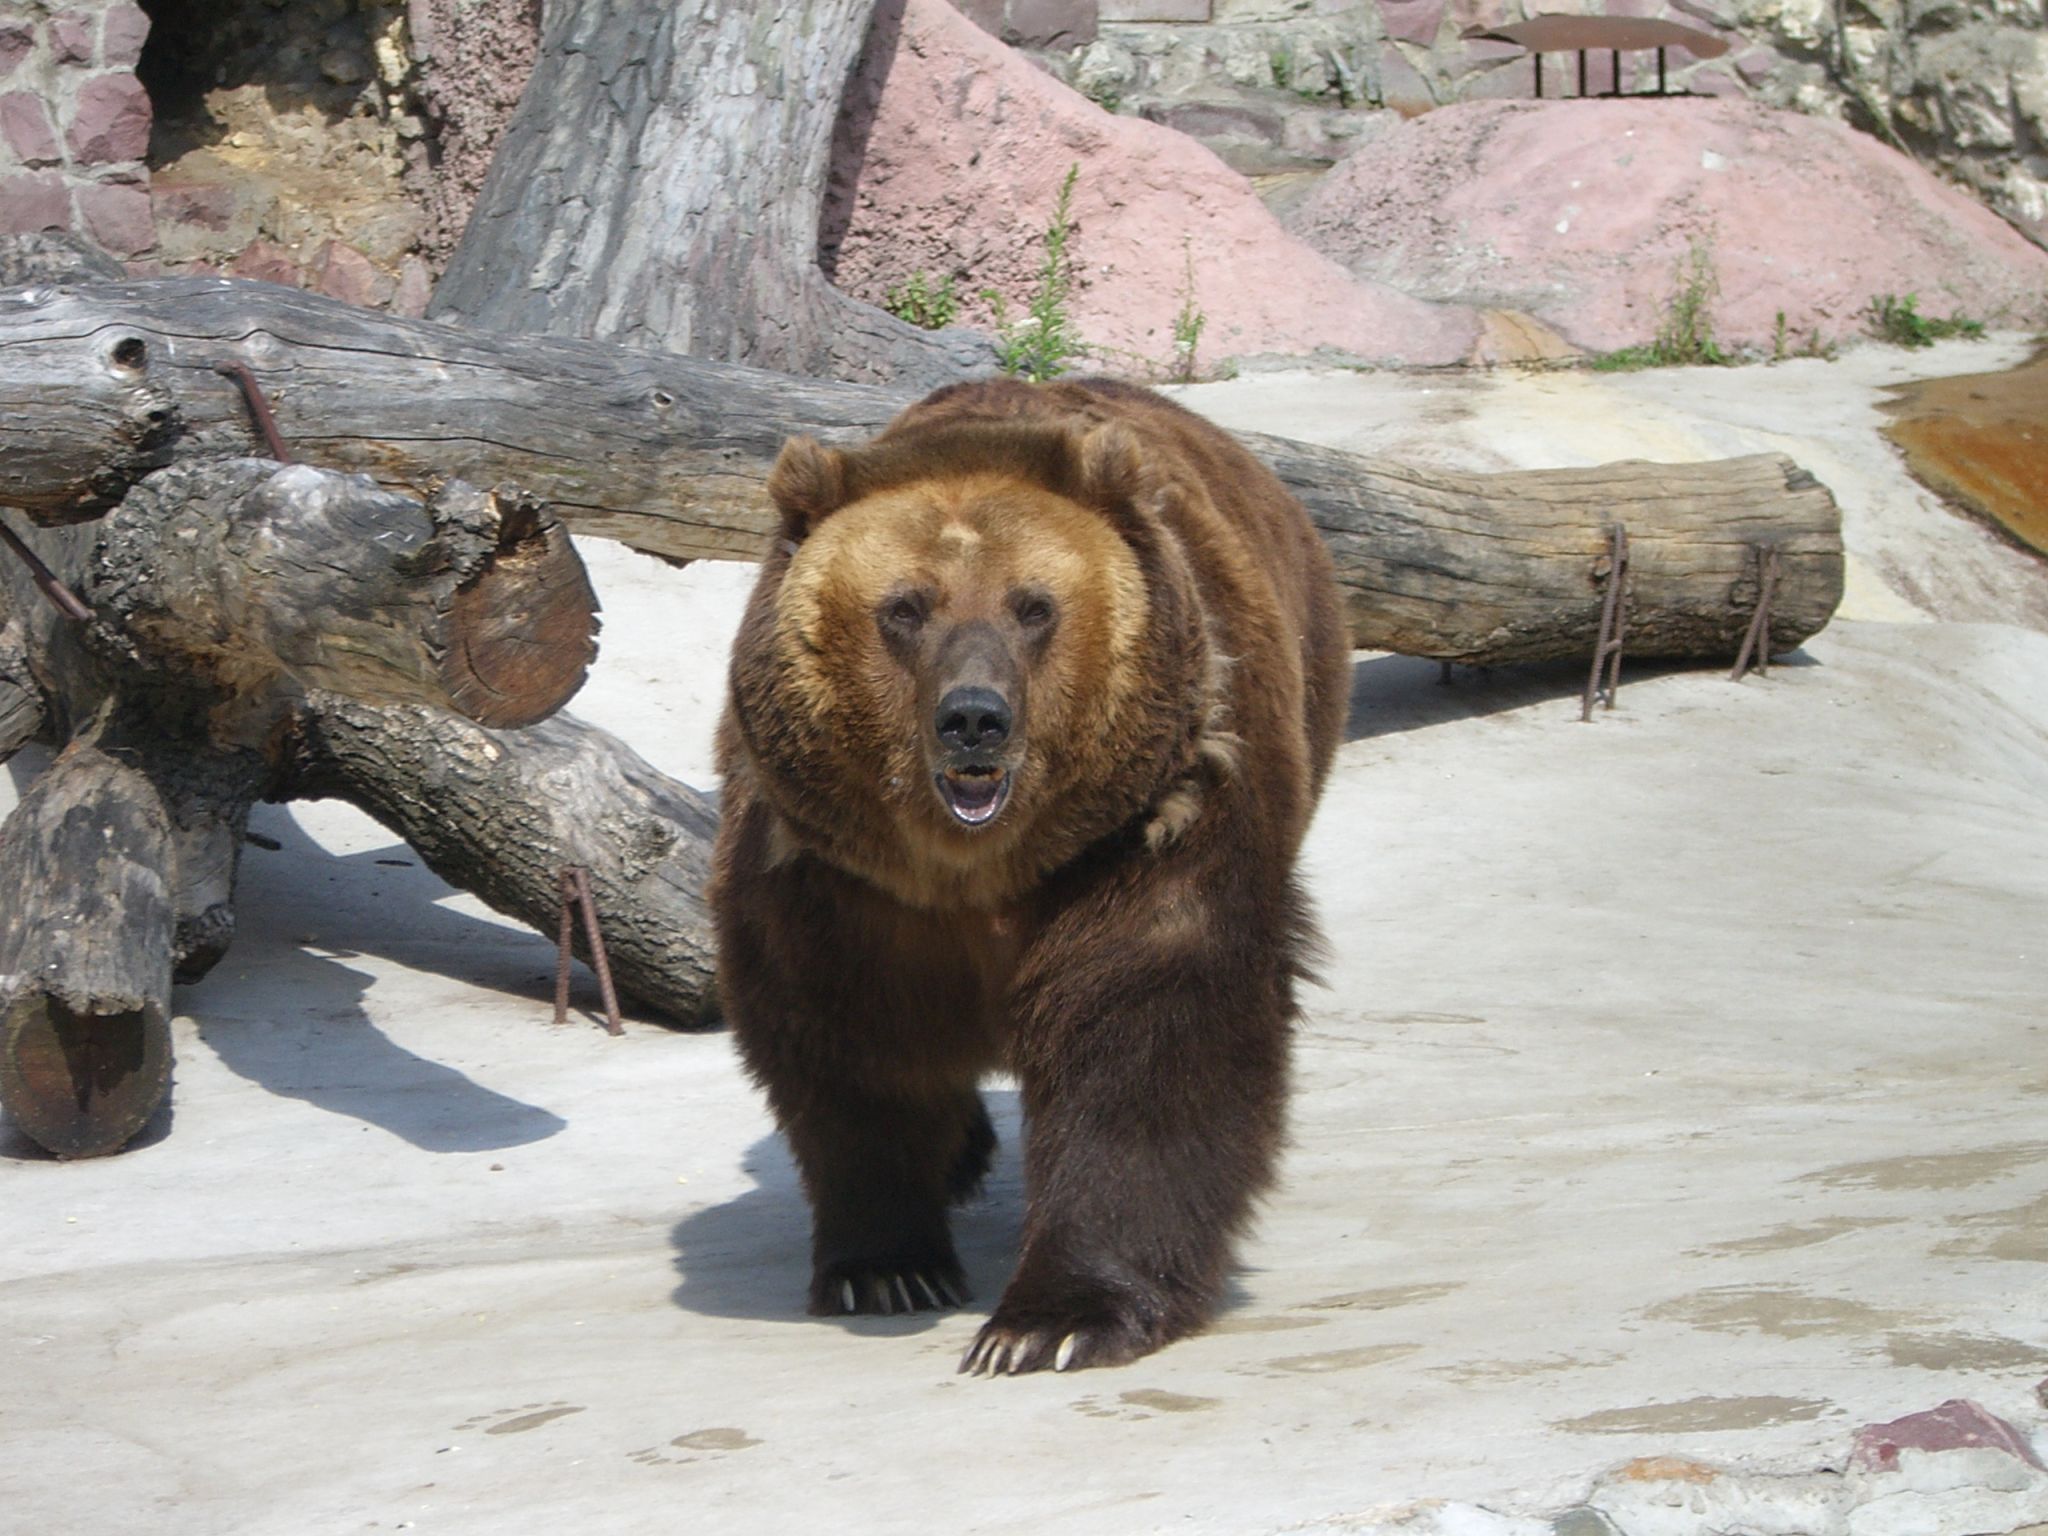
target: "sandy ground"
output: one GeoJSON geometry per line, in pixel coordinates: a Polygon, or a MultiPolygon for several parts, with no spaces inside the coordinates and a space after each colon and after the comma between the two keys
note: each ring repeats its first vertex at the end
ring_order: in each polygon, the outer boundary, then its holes
{"type": "MultiPolygon", "coordinates": [[[[1876,428],[1881,384],[2018,362],[2024,338],[1768,368],[1636,375],[1267,375],[1186,394],[1226,423],[1472,468],[1788,451],[1836,491],[1857,562],[1844,616],[1766,678],[1730,685],[1723,669],[1626,671],[1617,711],[1580,725],[1576,667],[1466,675],[1446,689],[1423,661],[1360,657],[1351,731],[1305,858],[1336,957],[1300,1031],[1293,1149],[1219,1325],[1129,1369],[992,1382],[955,1378],[952,1364],[1003,1281],[1021,1208],[1014,1093],[991,1092],[1006,1145],[988,1195],[959,1222],[978,1302],[959,1314],[832,1324],[802,1316],[806,1214],[787,1158],[723,1036],[550,1027],[551,947],[437,883],[388,832],[332,804],[260,811],[281,851],[247,850],[237,945],[211,978],[179,994],[175,1109],[120,1158],[58,1165],[0,1127],[0,1533],[764,1532],[1604,1532],[1720,1529],[1675,1501],[1655,1525],[1579,1507],[1603,1469],[1654,1453],[1750,1472],[1840,1466],[1855,1427],[1966,1396],[2036,1432],[2048,1359],[2048,1066],[2040,1003],[2048,973],[2048,607],[2040,567],[1943,510],[1904,476],[1876,428]]],[[[676,776],[705,784],[725,646],[749,572],[669,568],[607,545],[587,550],[606,608],[605,657],[577,707],[676,776]]],[[[2048,1518],[2048,1496],[2023,1476],[1961,1516],[1937,1500],[1857,1532],[2003,1531],[2048,1518]]],[[[1818,1532],[1757,1516],[1741,1529],[1818,1532]]]]}

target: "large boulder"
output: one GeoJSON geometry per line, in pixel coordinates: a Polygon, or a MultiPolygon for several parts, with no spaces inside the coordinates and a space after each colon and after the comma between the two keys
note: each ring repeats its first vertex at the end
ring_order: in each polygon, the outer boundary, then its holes
{"type": "MultiPolygon", "coordinates": [[[[1198,354],[1205,361],[1262,354],[1330,354],[1369,362],[1439,364],[1467,357],[1479,333],[1476,318],[1358,278],[1288,235],[1243,178],[1186,136],[1144,121],[1112,116],[977,29],[942,0],[908,0],[894,54],[870,63],[885,74],[862,147],[850,148],[839,169],[852,183],[831,270],[839,286],[875,304],[915,272],[954,277],[964,297],[994,287],[1018,314],[1043,258],[1042,238],[1070,165],[1080,166],[1072,204],[1077,283],[1069,311],[1083,339],[1105,350],[1102,362],[1132,371],[1171,365],[1175,316],[1189,297],[1205,318],[1198,354]]],[[[987,322],[987,308],[972,300],[963,319],[987,322]]]]}
{"type": "Polygon", "coordinates": [[[1873,296],[1916,294],[1923,316],[1956,313],[2015,327],[2040,322],[2048,301],[2048,256],[1985,208],[1878,141],[1839,124],[1735,99],[1638,98],[1467,103],[1434,110],[1361,146],[1290,210],[1288,224],[1309,243],[1362,277],[1440,302],[1525,311],[1584,349],[1607,350],[1651,340],[1697,245],[1708,253],[1718,290],[1710,312],[1717,341],[1758,348],[1853,336],[1873,296]]]}

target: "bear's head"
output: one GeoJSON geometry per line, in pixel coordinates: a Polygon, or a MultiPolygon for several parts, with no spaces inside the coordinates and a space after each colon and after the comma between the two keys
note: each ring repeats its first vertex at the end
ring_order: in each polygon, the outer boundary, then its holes
{"type": "Polygon", "coordinates": [[[1159,513],[1177,487],[1153,481],[1139,441],[1125,426],[973,421],[889,434],[863,449],[843,452],[801,437],[787,444],[768,481],[784,535],[767,564],[734,653],[734,716],[763,790],[793,848],[807,848],[917,905],[1003,902],[1145,810],[1197,750],[1208,649],[1185,553],[1159,513]]]}

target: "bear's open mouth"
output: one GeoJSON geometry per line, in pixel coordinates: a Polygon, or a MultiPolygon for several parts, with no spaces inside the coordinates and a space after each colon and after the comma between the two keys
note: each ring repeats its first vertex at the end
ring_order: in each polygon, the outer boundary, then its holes
{"type": "Polygon", "coordinates": [[[941,798],[957,821],[968,826],[979,826],[993,820],[1007,800],[1011,777],[1005,769],[991,765],[948,768],[936,775],[936,783],[941,798]]]}

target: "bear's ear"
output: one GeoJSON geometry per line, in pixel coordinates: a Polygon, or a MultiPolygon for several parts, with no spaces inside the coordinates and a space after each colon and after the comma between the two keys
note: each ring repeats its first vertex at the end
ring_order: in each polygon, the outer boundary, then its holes
{"type": "Polygon", "coordinates": [[[1120,423],[1110,422],[1091,428],[1074,449],[1080,485],[1080,499],[1108,513],[1132,504],[1144,489],[1145,472],[1142,448],[1135,434],[1120,423]]]}
{"type": "Polygon", "coordinates": [[[824,518],[844,505],[848,499],[846,455],[805,435],[788,439],[768,477],[766,489],[781,513],[783,537],[798,543],[824,518]]]}

